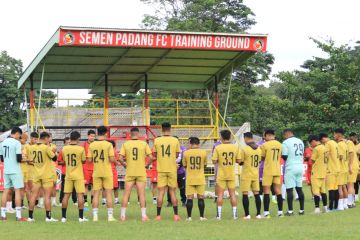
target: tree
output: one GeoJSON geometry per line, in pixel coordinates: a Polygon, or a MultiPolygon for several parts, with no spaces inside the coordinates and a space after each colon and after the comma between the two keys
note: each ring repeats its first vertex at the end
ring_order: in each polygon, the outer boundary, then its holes
{"type": "Polygon", "coordinates": [[[17,88],[17,81],[19,77],[22,72],[22,61],[17,59],[10,57],[6,51],[2,51],[0,57],[0,95],[2,99],[0,102],[0,131],[4,131],[8,130],[14,126],[23,125],[26,121],[26,114],[23,108],[24,107],[23,102],[24,96],[23,91],[17,88]]]}

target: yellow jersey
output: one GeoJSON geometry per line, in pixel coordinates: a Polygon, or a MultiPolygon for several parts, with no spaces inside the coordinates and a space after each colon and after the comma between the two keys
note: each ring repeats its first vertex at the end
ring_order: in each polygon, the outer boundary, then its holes
{"type": "Polygon", "coordinates": [[[182,163],[183,165],[186,169],[186,185],[205,185],[205,173],[204,175],[205,168],[207,164],[207,153],[205,150],[201,149],[189,149],[184,152],[183,155],[182,163]]]}
{"type": "Polygon", "coordinates": [[[275,140],[270,140],[261,145],[262,155],[264,159],[264,166],[263,175],[266,176],[280,176],[281,174],[281,161],[282,149],[282,145],[279,141],[275,140]]]}
{"type": "Polygon", "coordinates": [[[348,156],[349,152],[348,147],[345,141],[346,140],[342,140],[338,142],[339,155],[339,159],[341,163],[340,168],[341,172],[343,173],[347,173],[349,168],[348,156]]]}
{"type": "Polygon", "coordinates": [[[78,145],[73,145],[69,144],[71,145],[64,146],[61,152],[62,156],[63,161],[64,160],[66,167],[66,179],[71,180],[80,180],[84,179],[83,167],[82,164],[85,163],[86,159],[85,150],[84,148],[78,145]]]}
{"type": "Polygon", "coordinates": [[[359,163],[356,149],[355,145],[351,140],[347,140],[346,143],[348,148],[349,154],[349,158],[348,158],[350,161],[350,153],[354,154],[353,155],[352,169],[354,170],[359,168],[359,163]]]}
{"type": "Polygon", "coordinates": [[[34,164],[34,178],[39,179],[44,179],[53,178],[55,174],[54,169],[53,161],[52,159],[56,156],[51,147],[42,143],[37,143],[39,144],[30,145],[29,150],[31,158],[34,164]]]}
{"type": "Polygon", "coordinates": [[[120,151],[120,155],[127,158],[126,159],[127,166],[126,169],[126,176],[132,176],[136,177],[138,176],[142,176],[146,177],[145,161],[145,157],[151,154],[151,150],[149,146],[146,142],[139,140],[129,140],[122,145],[120,151]]]}
{"type": "Polygon", "coordinates": [[[177,166],[176,162],[177,154],[180,153],[180,144],[177,138],[170,136],[163,136],[156,138],[154,141],[154,150],[157,154],[157,171],[160,172],[177,172],[177,166]]]}
{"type": "Polygon", "coordinates": [[[94,142],[90,144],[88,152],[88,158],[91,159],[94,164],[93,178],[94,177],[108,177],[112,176],[112,169],[110,159],[110,157],[115,157],[113,145],[109,142],[105,140],[101,140],[99,141],[94,141],[94,142]]]}
{"type": "Polygon", "coordinates": [[[28,155],[27,157],[28,151],[28,149],[30,145],[29,144],[25,144],[21,146],[22,150],[22,154],[23,158],[22,161],[20,165],[23,172],[27,172],[29,170],[29,166],[27,161],[28,159],[28,155]]]}
{"type": "Polygon", "coordinates": [[[324,145],[320,144],[313,149],[312,155],[312,159],[311,159],[313,162],[312,166],[312,170],[311,175],[316,178],[325,178],[326,176],[327,170],[328,156],[327,149],[324,145]]]}
{"type": "Polygon", "coordinates": [[[242,169],[241,179],[248,180],[258,180],[259,178],[259,167],[262,155],[262,152],[260,147],[254,149],[250,146],[247,146],[242,149],[241,154],[242,169]]]}
{"type": "Polygon", "coordinates": [[[235,180],[235,165],[236,161],[241,159],[241,154],[240,150],[236,145],[232,144],[225,144],[223,143],[217,146],[216,146],[214,150],[212,159],[213,161],[217,161],[218,165],[218,172],[217,179],[220,180],[235,180]]]}
{"type": "Polygon", "coordinates": [[[338,145],[334,140],[330,140],[324,144],[327,149],[328,155],[328,173],[331,174],[336,174],[340,172],[340,168],[339,153],[338,145]]]}

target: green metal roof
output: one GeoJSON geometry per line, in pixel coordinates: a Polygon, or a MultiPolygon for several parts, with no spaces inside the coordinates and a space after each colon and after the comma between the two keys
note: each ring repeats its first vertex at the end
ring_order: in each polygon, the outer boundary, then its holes
{"type": "MultiPolygon", "coordinates": [[[[136,92],[144,87],[145,72],[148,76],[148,89],[204,89],[213,83],[216,75],[220,79],[224,77],[230,72],[232,67],[241,64],[257,51],[218,50],[165,48],[145,48],[110,46],[64,46],[60,44],[60,30],[72,31],[76,30],[89,31],[94,31],[93,28],[80,28],[60,27],[34,59],[24,72],[18,82],[19,89],[25,84],[26,88],[30,87],[29,79],[32,75],[34,87],[39,89],[43,66],[44,68],[44,76],[43,89],[91,89],[90,93],[104,93],[104,76],[108,73],[109,92],[123,93],[130,92],[136,92]]],[[[137,30],[109,29],[113,31],[132,31],[148,33],[152,31],[137,30]]],[[[240,35],[228,34],[232,36],[267,37],[264,35],[240,35]]],[[[180,33],[184,34],[203,34],[212,35],[207,33],[180,33]]],[[[108,29],[95,29],[99,31],[108,29]]],[[[172,33],[170,32],[156,32],[160,33],[172,33]]]]}

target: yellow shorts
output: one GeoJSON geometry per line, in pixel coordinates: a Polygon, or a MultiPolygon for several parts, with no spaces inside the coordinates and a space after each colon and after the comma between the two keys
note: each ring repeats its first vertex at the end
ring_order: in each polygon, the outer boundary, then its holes
{"type": "Polygon", "coordinates": [[[250,191],[255,192],[259,192],[260,190],[260,186],[259,179],[241,179],[240,184],[240,188],[241,192],[248,192],[250,191]]]}
{"type": "Polygon", "coordinates": [[[197,194],[203,196],[204,196],[205,192],[205,185],[186,185],[186,194],[187,196],[197,194]]]}
{"type": "Polygon", "coordinates": [[[46,188],[52,188],[54,185],[53,178],[46,178],[44,179],[40,178],[36,178],[33,180],[33,184],[36,186],[46,188]]]}
{"type": "Polygon", "coordinates": [[[147,180],[146,176],[125,176],[125,182],[133,182],[131,183],[140,182],[146,182],[147,180]]]}
{"type": "Polygon", "coordinates": [[[319,178],[311,177],[311,185],[312,191],[314,195],[320,196],[321,193],[326,193],[325,185],[326,186],[325,178],[319,178]]]}
{"type": "Polygon", "coordinates": [[[331,174],[327,175],[327,177],[326,181],[328,190],[337,190],[338,188],[338,174],[331,174]]]}
{"type": "Polygon", "coordinates": [[[348,173],[339,173],[338,178],[338,186],[342,186],[347,184],[348,180],[348,173]]]}
{"type": "Polygon", "coordinates": [[[280,176],[266,175],[264,175],[262,181],[262,186],[271,186],[273,184],[279,185],[281,184],[281,180],[280,176]]]}
{"type": "Polygon", "coordinates": [[[111,176],[107,176],[109,177],[93,177],[93,190],[99,190],[104,189],[109,190],[113,189],[113,177],[111,176]]]}
{"type": "Polygon", "coordinates": [[[26,163],[25,167],[24,164],[21,164],[21,169],[23,177],[24,184],[25,182],[26,184],[29,180],[29,169],[26,163]]]}
{"type": "Polygon", "coordinates": [[[65,179],[64,188],[64,193],[72,193],[75,187],[76,193],[85,193],[85,184],[84,179],[73,180],[69,180],[65,179]]]}
{"type": "Polygon", "coordinates": [[[351,183],[355,183],[357,180],[358,173],[358,169],[354,170],[353,170],[352,174],[349,174],[348,177],[348,182],[351,183]]]}
{"type": "Polygon", "coordinates": [[[33,166],[29,166],[28,171],[28,181],[34,181],[34,171],[35,171],[33,166]]]}
{"type": "Polygon", "coordinates": [[[224,190],[227,189],[235,189],[236,187],[236,183],[235,179],[233,180],[219,180],[219,178],[216,182],[216,183],[218,186],[219,187],[224,190]]]}
{"type": "Polygon", "coordinates": [[[169,172],[158,172],[158,187],[165,187],[167,186],[171,188],[176,188],[177,186],[177,173],[169,172]]]}

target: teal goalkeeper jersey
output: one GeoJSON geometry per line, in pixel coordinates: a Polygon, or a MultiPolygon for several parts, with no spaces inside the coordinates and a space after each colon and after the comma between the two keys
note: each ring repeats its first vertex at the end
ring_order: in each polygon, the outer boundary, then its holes
{"type": "Polygon", "coordinates": [[[21,143],[17,140],[13,138],[9,137],[2,142],[0,150],[0,155],[2,155],[4,160],[4,173],[7,174],[21,174],[21,169],[20,164],[17,160],[17,154],[21,154],[21,143]]]}
{"type": "Polygon", "coordinates": [[[285,165],[285,172],[287,168],[288,169],[297,168],[295,167],[303,168],[304,145],[303,141],[295,137],[293,137],[286,139],[282,144],[282,154],[283,156],[287,156],[287,159],[285,165]]]}

